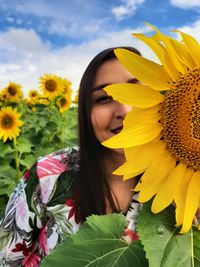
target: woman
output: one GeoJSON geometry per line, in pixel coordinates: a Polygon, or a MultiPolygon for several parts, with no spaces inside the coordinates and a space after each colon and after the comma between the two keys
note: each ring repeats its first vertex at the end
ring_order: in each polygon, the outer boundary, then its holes
{"type": "MultiPolygon", "coordinates": [[[[136,180],[132,179],[124,182],[121,177],[112,174],[112,172],[125,161],[123,149],[109,149],[102,146],[101,142],[119,133],[123,126],[123,121],[130,108],[115,101],[102,90],[106,85],[114,83],[136,83],[137,81],[121,64],[115,57],[114,48],[110,48],[97,55],[88,66],[81,80],[79,98],[79,150],[75,148],[59,151],[40,159],[23,177],[9,200],[1,225],[0,234],[0,260],[1,266],[38,266],[44,256],[50,253],[62,239],[78,230],[80,225],[85,221],[86,217],[92,214],[106,214],[114,212],[124,212],[129,223],[123,237],[137,238],[135,232],[135,221],[141,205],[135,201],[130,189],[134,188],[136,180]]],[[[123,47],[136,53],[140,54],[135,48],[123,47]]]]}

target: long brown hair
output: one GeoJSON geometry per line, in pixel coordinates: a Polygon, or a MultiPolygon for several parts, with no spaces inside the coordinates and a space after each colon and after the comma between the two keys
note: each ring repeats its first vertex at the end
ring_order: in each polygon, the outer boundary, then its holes
{"type": "MultiPolygon", "coordinates": [[[[94,133],[91,121],[91,96],[95,78],[98,68],[106,61],[116,59],[114,52],[114,49],[119,47],[112,47],[101,52],[90,62],[83,75],[80,84],[78,108],[79,139],[80,157],[79,182],[80,207],[82,220],[84,221],[86,217],[92,214],[97,214],[101,215],[106,213],[106,208],[105,199],[107,198],[113,211],[117,212],[118,210],[114,202],[104,169],[102,162],[103,153],[107,148],[103,147],[98,141],[94,133]]],[[[140,52],[136,49],[132,47],[120,47],[128,50],[140,55],[140,52]]]]}

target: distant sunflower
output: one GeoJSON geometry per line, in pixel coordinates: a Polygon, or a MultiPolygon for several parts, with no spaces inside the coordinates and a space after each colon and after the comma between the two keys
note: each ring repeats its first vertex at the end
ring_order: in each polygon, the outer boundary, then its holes
{"type": "Polygon", "coordinates": [[[123,49],[116,49],[115,53],[121,62],[142,84],[126,84],[110,85],[105,89],[107,93],[120,102],[135,107],[127,115],[124,121],[124,126],[122,131],[117,135],[103,143],[106,146],[114,148],[125,148],[126,162],[114,172],[115,174],[124,175],[124,179],[128,179],[141,173],[144,173],[138,184],[134,190],[139,192],[139,202],[145,202],[154,197],[152,205],[152,211],[156,213],[160,212],[173,202],[176,204],[176,226],[182,226],[181,233],[187,232],[191,226],[196,212],[200,205],[200,86],[200,45],[190,36],[180,31],[183,41],[179,42],[170,37],[166,36],[160,32],[153,26],[155,32],[154,36],[148,37],[142,34],[135,34],[133,35],[145,42],[156,54],[162,65],[157,64],[138,55],[123,49]]]}
{"type": "Polygon", "coordinates": [[[47,98],[52,99],[56,97],[57,96],[62,94],[64,88],[63,87],[63,83],[61,78],[55,75],[51,74],[45,74],[44,76],[40,78],[40,86],[42,90],[44,96],[49,97],[47,98]]]}
{"type": "Polygon", "coordinates": [[[39,97],[39,93],[38,90],[34,89],[30,90],[28,93],[28,97],[31,99],[37,99],[35,98],[39,97]]]}
{"type": "Polygon", "coordinates": [[[77,104],[78,103],[79,91],[80,90],[77,90],[74,97],[73,102],[73,103],[77,104]]]}
{"type": "Polygon", "coordinates": [[[64,94],[68,94],[70,97],[72,92],[71,86],[71,82],[70,81],[66,79],[62,79],[63,83],[63,92],[64,94]]]}
{"type": "Polygon", "coordinates": [[[11,140],[15,138],[19,135],[20,131],[19,127],[23,125],[23,122],[20,120],[19,119],[21,115],[21,114],[16,111],[18,110],[11,108],[13,107],[5,107],[0,110],[0,138],[4,140],[2,141],[6,142],[7,138],[11,140]]]}
{"type": "Polygon", "coordinates": [[[50,100],[47,98],[39,98],[37,99],[35,104],[39,104],[47,106],[50,104],[50,100]]]}
{"type": "Polygon", "coordinates": [[[60,99],[59,97],[58,100],[56,102],[57,107],[58,107],[60,112],[62,112],[62,113],[68,109],[69,109],[69,108],[71,104],[71,100],[69,95],[67,94],[63,95],[60,99]]]}
{"type": "Polygon", "coordinates": [[[7,101],[12,102],[17,102],[23,97],[23,93],[22,90],[21,85],[17,84],[13,82],[10,82],[7,87],[3,90],[2,95],[4,95],[4,97],[7,101]]]}

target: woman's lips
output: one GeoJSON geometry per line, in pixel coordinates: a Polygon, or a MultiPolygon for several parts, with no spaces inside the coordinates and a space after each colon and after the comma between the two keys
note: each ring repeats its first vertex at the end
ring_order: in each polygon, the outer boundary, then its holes
{"type": "Polygon", "coordinates": [[[120,131],[121,133],[121,131],[123,127],[124,126],[121,126],[117,127],[111,130],[112,133],[118,134],[120,131]]]}

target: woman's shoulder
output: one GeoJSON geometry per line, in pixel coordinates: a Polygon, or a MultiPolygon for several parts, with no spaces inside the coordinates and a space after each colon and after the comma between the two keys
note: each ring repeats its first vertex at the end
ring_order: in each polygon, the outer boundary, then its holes
{"type": "Polygon", "coordinates": [[[39,179],[43,178],[50,175],[55,175],[60,174],[65,171],[72,171],[77,172],[79,169],[79,151],[78,147],[71,147],[73,148],[68,148],[60,150],[39,158],[36,164],[37,171],[37,175],[39,179]]]}
{"type": "Polygon", "coordinates": [[[28,171],[28,175],[25,174],[27,183],[33,184],[31,180],[29,183],[29,179],[32,180],[36,178],[40,187],[41,197],[43,203],[52,202],[52,199],[56,198],[59,199],[59,205],[61,200],[61,195],[65,195],[62,197],[66,197],[66,193],[73,191],[79,168],[79,150],[77,146],[72,148],[68,148],[60,150],[39,158],[36,164],[28,171]]]}

